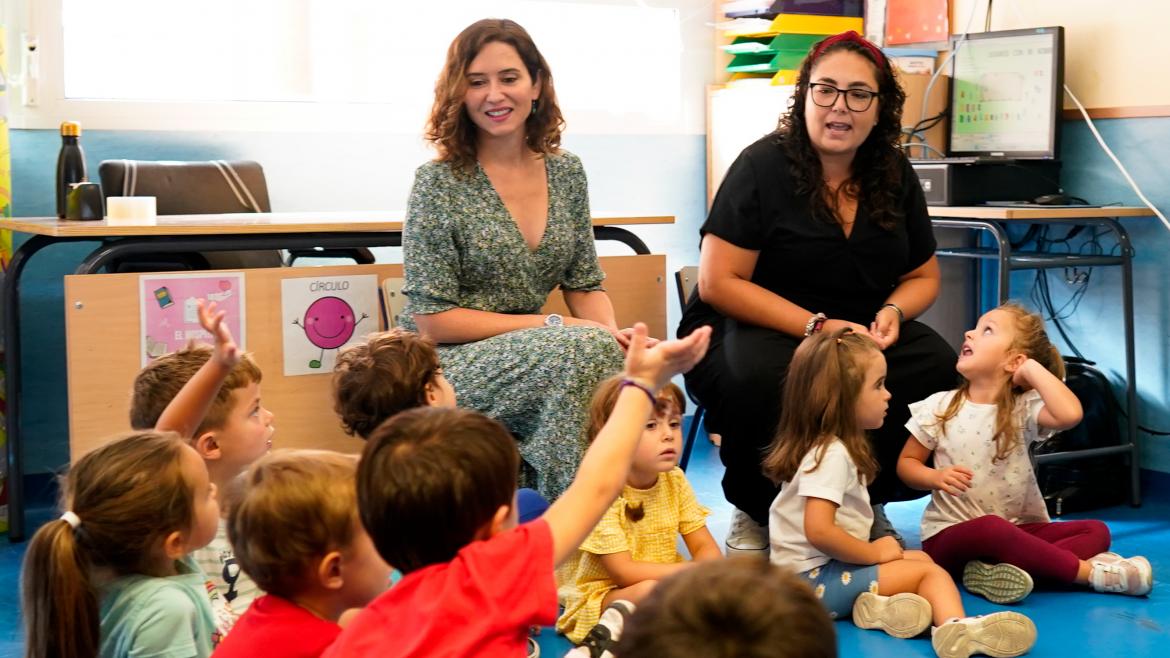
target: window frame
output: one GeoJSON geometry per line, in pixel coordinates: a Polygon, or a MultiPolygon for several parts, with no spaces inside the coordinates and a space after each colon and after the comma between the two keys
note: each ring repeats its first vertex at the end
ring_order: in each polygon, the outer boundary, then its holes
{"type": "MultiPolygon", "coordinates": [[[[9,126],[18,129],[57,129],[62,120],[79,121],[86,130],[127,130],[233,132],[377,132],[397,134],[420,134],[427,116],[419,115],[416,125],[387,119],[387,103],[244,101],[150,101],[65,98],[63,0],[15,0],[9,3],[0,19],[8,25],[9,79],[9,126]],[[24,99],[30,89],[36,97],[36,105],[26,105],[24,99]],[[29,76],[28,69],[36,69],[36,76],[29,76]],[[37,47],[30,58],[31,44],[37,47]]],[[[677,118],[667,124],[654,121],[651,116],[565,109],[569,126],[575,134],[705,134],[705,88],[714,78],[709,56],[715,35],[708,24],[697,17],[705,12],[706,3],[696,0],[637,2],[657,8],[675,8],[679,13],[680,43],[680,106],[677,118]]],[[[603,0],[585,4],[616,4],[603,0]]]]}

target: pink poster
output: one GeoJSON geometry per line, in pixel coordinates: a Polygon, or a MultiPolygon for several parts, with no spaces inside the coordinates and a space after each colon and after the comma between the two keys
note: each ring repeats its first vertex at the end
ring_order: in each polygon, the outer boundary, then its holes
{"type": "Polygon", "coordinates": [[[197,300],[202,299],[216,302],[218,310],[226,311],[225,321],[240,349],[246,349],[244,286],[244,272],[217,272],[184,274],[144,275],[140,277],[140,314],[142,366],[146,365],[150,360],[183,347],[191,340],[212,345],[211,335],[202,328],[199,322],[197,300]]]}

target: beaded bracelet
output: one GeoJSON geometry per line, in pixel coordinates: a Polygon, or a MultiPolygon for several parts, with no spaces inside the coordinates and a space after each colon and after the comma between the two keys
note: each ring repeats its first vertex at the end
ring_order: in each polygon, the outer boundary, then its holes
{"type": "Polygon", "coordinates": [[[820,331],[827,320],[827,316],[823,313],[819,312],[810,317],[805,326],[804,336],[807,337],[820,331]]]}
{"type": "Polygon", "coordinates": [[[621,380],[620,387],[632,386],[644,392],[649,398],[652,406],[657,405],[657,397],[651,387],[644,383],[634,378],[626,377],[621,380]]]}

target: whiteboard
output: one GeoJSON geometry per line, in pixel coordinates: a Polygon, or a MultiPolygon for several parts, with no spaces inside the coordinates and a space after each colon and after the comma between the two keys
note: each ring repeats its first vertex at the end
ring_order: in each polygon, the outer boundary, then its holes
{"type": "Polygon", "coordinates": [[[708,90],[708,122],[707,139],[708,161],[708,208],[713,199],[726,171],[742,150],[765,135],[775,130],[780,116],[787,111],[789,101],[794,91],[794,86],[773,86],[769,84],[751,84],[718,88],[713,87],[708,90]]]}

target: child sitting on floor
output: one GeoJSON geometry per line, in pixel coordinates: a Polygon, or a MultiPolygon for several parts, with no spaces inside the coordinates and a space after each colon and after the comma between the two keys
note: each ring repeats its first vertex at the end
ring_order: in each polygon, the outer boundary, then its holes
{"type": "Polygon", "coordinates": [[[622,490],[645,423],[657,401],[657,392],[673,375],[691,368],[705,352],[711,331],[704,327],[685,339],[646,348],[646,327],[638,324],[626,358],[626,379],[609,420],[585,455],[574,482],[540,519],[516,526],[515,498],[520,458],[513,438],[500,423],[473,412],[442,408],[420,408],[398,414],[377,428],[366,444],[358,470],[358,501],[362,520],[382,557],[405,575],[401,581],[358,614],[324,656],[524,655],[529,626],[551,624],[558,613],[553,569],[576,549],[622,490]]]}
{"type": "MultiPolygon", "coordinates": [[[[680,388],[669,382],[658,394],[653,415],[646,423],[622,493],[574,554],[558,572],[565,607],[556,628],[575,643],[581,643],[591,628],[598,623],[602,610],[618,599],[639,603],[660,580],[702,561],[723,557],[705,523],[709,511],[698,503],[683,471],[677,465],[682,445],[681,419],[685,409],[685,398],[680,388]],[[676,545],[681,534],[694,561],[686,561],[679,553],[676,545]]],[[[589,436],[593,441],[607,421],[622,388],[621,375],[601,382],[591,402],[589,436]]]]}
{"type": "Polygon", "coordinates": [[[243,657],[261,655],[292,658],[312,658],[320,655],[341,631],[338,621],[345,610],[362,607],[387,588],[390,569],[376,552],[358,517],[355,484],[357,457],[324,451],[298,450],[277,452],[263,457],[246,471],[229,508],[228,531],[238,563],[266,594],[253,602],[215,653],[216,658],[243,657]]]}
{"type": "MultiPolygon", "coordinates": [[[[273,414],[262,406],[260,400],[261,370],[247,354],[239,354],[220,312],[216,313],[214,302],[206,307],[201,299],[199,306],[201,324],[217,339],[217,351],[202,345],[192,345],[153,360],[135,377],[130,413],[131,427],[141,430],[158,427],[175,431],[187,439],[204,460],[213,483],[223,492],[230,490],[234,480],[250,465],[270,449],[274,432],[273,414]],[[180,392],[203,400],[200,411],[181,423],[170,423],[159,419],[180,392]],[[231,358],[222,356],[225,341],[230,344],[231,358]]],[[[226,521],[221,520],[213,541],[195,552],[194,559],[213,582],[234,616],[239,617],[258,593],[255,583],[237,566],[226,532],[226,521]]],[[[220,511],[226,517],[226,507],[220,511]]]]}
{"type": "Polygon", "coordinates": [[[401,411],[424,406],[453,407],[457,404],[454,390],[444,377],[437,352],[432,341],[407,330],[396,328],[387,331],[369,334],[364,339],[341,350],[335,363],[332,384],[334,407],[347,434],[367,439],[382,422],[401,411]]]}
{"type": "Polygon", "coordinates": [[[885,387],[886,362],[873,339],[846,329],[813,334],[798,346],[786,376],[780,425],[763,465],[765,472],[782,487],[770,510],[771,561],[803,576],[834,619],[849,615],[860,628],[878,628],[895,637],[911,638],[933,625],[932,646],[940,658],[966,658],[972,654],[993,652],[994,656],[1017,656],[1031,649],[1037,636],[1033,622],[1018,612],[1001,612],[979,617],[966,617],[958,590],[949,574],[920,551],[903,551],[895,538],[888,536],[869,542],[873,513],[866,487],[877,468],[866,431],[882,426],[891,394],[885,387]]]}
{"type": "Polygon", "coordinates": [[[787,570],[760,559],[742,558],[705,562],[661,581],[631,616],[613,653],[620,658],[736,658],[742,656],[757,658],[835,658],[837,654],[834,628],[824,608],[804,581],[787,570]]]}
{"type": "Polygon", "coordinates": [[[934,491],[922,519],[923,549],[940,565],[961,576],[967,589],[1000,604],[1022,600],[1032,591],[1034,578],[1056,583],[1087,585],[1097,591],[1146,596],[1154,585],[1151,565],[1143,556],[1124,558],[1108,551],[1111,539],[1108,527],[1098,520],[1051,522],[1029,458],[1029,446],[1077,424],[1083,415],[1079,400],[1063,382],[1063,360],[1045,333],[1042,317],[1010,302],[982,315],[975,329],[967,332],[956,368],[964,380],[957,390],[938,393],[911,406],[911,417],[906,426],[911,431],[898,463],[898,475],[910,486],[934,491]],[[925,465],[933,453],[933,467],[925,465]]]}
{"type": "Polygon", "coordinates": [[[21,587],[28,657],[93,656],[116,658],[163,655],[184,658],[206,658],[221,638],[202,572],[189,554],[213,539],[219,518],[216,489],[200,456],[175,433],[142,432],[111,441],[78,459],[63,480],[62,516],[42,526],[31,539],[24,560],[21,587]]]}
{"type": "MultiPolygon", "coordinates": [[[[164,654],[178,658],[206,658],[222,638],[231,621],[219,595],[190,554],[213,540],[220,518],[216,486],[199,454],[183,438],[171,432],[142,432],[109,442],[77,460],[62,483],[62,517],[41,527],[29,543],[22,572],[22,597],[28,657],[45,658],[57,656],[101,656],[109,658],[164,654]]],[[[203,416],[215,393],[195,382],[175,394],[158,421],[159,429],[186,426],[203,416]]],[[[240,357],[219,313],[200,307],[201,325],[216,338],[212,367],[229,370],[240,357]]]]}
{"type": "MultiPolygon", "coordinates": [[[[422,406],[453,407],[457,404],[455,391],[443,374],[438,354],[432,341],[415,333],[399,328],[367,335],[364,340],[341,350],[335,364],[332,385],[334,408],[346,433],[365,439],[385,420],[402,411],[422,406]]],[[[533,489],[519,489],[517,505],[521,524],[534,519],[547,510],[548,502],[533,489]]]]}

